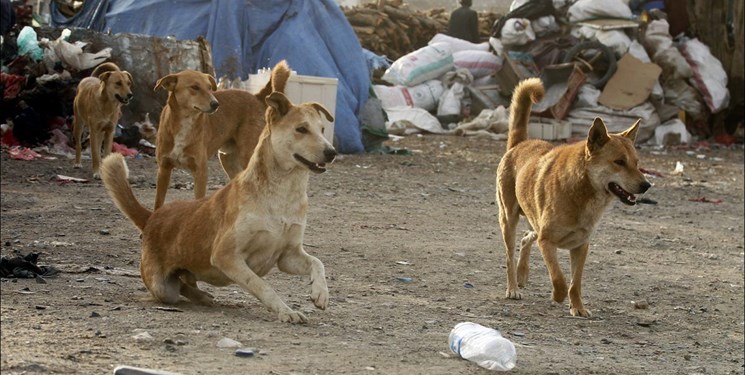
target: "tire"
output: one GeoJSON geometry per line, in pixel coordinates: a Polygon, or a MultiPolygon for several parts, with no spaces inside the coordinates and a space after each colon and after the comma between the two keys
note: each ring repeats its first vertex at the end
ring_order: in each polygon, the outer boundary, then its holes
{"type": "Polygon", "coordinates": [[[617,63],[614,52],[610,48],[599,42],[595,41],[589,41],[585,42],[582,42],[574,46],[567,50],[563,62],[566,63],[574,62],[574,60],[582,51],[594,49],[600,52],[607,63],[608,68],[603,76],[593,79],[588,78],[588,82],[598,88],[602,88],[613,75],[617,68],[617,63]]]}

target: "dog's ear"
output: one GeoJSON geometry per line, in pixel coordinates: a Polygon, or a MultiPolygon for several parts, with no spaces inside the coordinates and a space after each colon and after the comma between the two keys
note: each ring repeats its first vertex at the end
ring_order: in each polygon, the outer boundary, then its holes
{"type": "Polygon", "coordinates": [[[628,139],[632,141],[632,143],[635,143],[638,131],[640,125],[641,119],[638,119],[632,126],[623,132],[618,134],[619,135],[628,139]]]}
{"type": "Polygon", "coordinates": [[[268,96],[265,100],[266,104],[270,107],[276,112],[282,116],[286,115],[290,108],[291,104],[288,99],[283,93],[275,91],[268,96]]]}
{"type": "Polygon", "coordinates": [[[212,90],[212,91],[216,91],[217,89],[217,85],[216,81],[214,77],[208,74],[205,74],[208,78],[210,82],[212,90]]]}
{"type": "Polygon", "coordinates": [[[312,103],[311,104],[313,108],[314,108],[320,113],[324,114],[328,121],[333,122],[334,118],[324,106],[318,103],[314,102],[312,103]]]}
{"type": "Polygon", "coordinates": [[[104,81],[102,82],[107,82],[110,77],[112,73],[112,71],[108,71],[102,73],[98,76],[99,80],[104,81]]]}
{"type": "Polygon", "coordinates": [[[176,75],[171,74],[164,77],[158,80],[153,90],[164,89],[168,91],[173,91],[173,88],[174,89],[178,79],[176,75]]]}
{"type": "Polygon", "coordinates": [[[122,73],[123,73],[128,77],[130,84],[132,84],[133,86],[134,81],[133,83],[133,78],[131,74],[127,71],[122,71],[122,73]]]}
{"type": "Polygon", "coordinates": [[[593,122],[588,134],[587,143],[587,147],[591,154],[592,153],[598,150],[607,143],[610,138],[607,132],[607,129],[603,121],[598,117],[596,117],[593,122]]]}

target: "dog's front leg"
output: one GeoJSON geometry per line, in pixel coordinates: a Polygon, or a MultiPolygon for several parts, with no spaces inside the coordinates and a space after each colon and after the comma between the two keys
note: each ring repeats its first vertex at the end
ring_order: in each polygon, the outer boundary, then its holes
{"type": "Polygon", "coordinates": [[[570,251],[570,264],[572,275],[571,283],[569,288],[570,306],[570,312],[572,316],[591,317],[591,312],[584,307],[581,296],[581,286],[583,271],[587,255],[589,251],[589,244],[586,243],[570,251]]]}
{"type": "Polygon", "coordinates": [[[154,206],[155,211],[164,204],[167,191],[169,187],[171,176],[172,168],[173,168],[170,162],[164,158],[165,159],[160,160],[159,162],[157,174],[156,189],[156,196],[154,206]]]}
{"type": "Polygon", "coordinates": [[[194,161],[195,165],[192,171],[194,178],[194,194],[196,199],[202,198],[206,195],[207,185],[208,166],[206,158],[201,158],[194,161]]]}
{"type": "Polygon", "coordinates": [[[294,250],[282,256],[278,261],[277,265],[280,270],[289,274],[302,275],[309,275],[311,286],[311,298],[315,306],[320,309],[325,310],[328,304],[329,296],[328,289],[325,277],[325,270],[321,261],[315,257],[307,254],[301,246],[296,250],[294,250]]]}
{"type": "Polygon", "coordinates": [[[551,280],[553,288],[552,295],[552,299],[556,302],[560,303],[565,300],[567,293],[567,288],[565,279],[560,267],[557,256],[557,247],[550,241],[544,238],[541,238],[539,233],[539,246],[551,280]]]}
{"type": "Polygon", "coordinates": [[[211,259],[211,264],[258,299],[273,312],[277,313],[280,321],[294,323],[306,323],[307,319],[304,314],[292,310],[284,303],[273,289],[247,265],[245,261],[238,256],[241,251],[235,248],[234,236],[227,236],[213,251],[211,259]]]}
{"type": "Polygon", "coordinates": [[[100,175],[99,171],[101,159],[100,152],[101,154],[102,140],[103,142],[102,135],[98,131],[94,131],[91,127],[90,135],[90,139],[91,155],[92,163],[93,179],[100,179],[100,175]]]}

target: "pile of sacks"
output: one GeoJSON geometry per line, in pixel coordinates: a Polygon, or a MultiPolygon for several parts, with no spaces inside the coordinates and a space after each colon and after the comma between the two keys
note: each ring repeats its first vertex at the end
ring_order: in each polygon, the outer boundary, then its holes
{"type": "MultiPolygon", "coordinates": [[[[633,10],[625,0],[514,0],[510,12],[496,23],[489,42],[474,44],[437,33],[427,45],[396,60],[381,78],[393,86],[375,85],[374,90],[389,118],[388,129],[391,134],[406,134],[419,131],[462,134],[466,122],[454,123],[461,119],[481,119],[480,129],[496,133],[494,138],[503,138],[507,121],[505,107],[485,109],[483,114],[469,113],[467,86],[477,87],[496,84],[494,77],[502,67],[506,55],[514,50],[529,54],[541,43],[561,36],[576,43],[583,41],[597,41],[608,47],[619,63],[633,58],[635,63],[658,66],[659,76],[651,78],[647,95],[630,107],[607,106],[603,96],[616,88],[604,82],[582,85],[565,118],[571,125],[573,135],[584,137],[594,117],[601,116],[612,131],[624,130],[639,117],[643,120],[638,140],[660,144],[665,142],[666,134],[674,132],[683,143],[695,140],[689,131],[693,123],[705,123],[710,116],[727,108],[730,102],[726,74],[721,64],[699,40],[681,35],[672,36],[663,10],[644,8],[645,2],[635,1],[633,10]],[[587,24],[599,19],[634,20],[645,27],[616,28],[608,30],[587,24]],[[652,15],[644,23],[638,22],[642,9],[652,15]]],[[[622,80],[624,72],[618,70],[607,82],[622,80]]],[[[535,55],[535,62],[539,71],[545,67],[540,60],[544,57],[535,55]]]]}
{"type": "Polygon", "coordinates": [[[488,42],[476,44],[442,34],[436,34],[427,45],[396,60],[383,74],[382,79],[392,85],[373,85],[373,89],[389,118],[388,132],[394,134],[408,134],[422,130],[433,133],[446,133],[450,131],[447,125],[468,116],[468,108],[464,100],[466,86],[473,85],[480,86],[494,84],[494,73],[502,67],[502,58],[491,52],[488,42]]]}

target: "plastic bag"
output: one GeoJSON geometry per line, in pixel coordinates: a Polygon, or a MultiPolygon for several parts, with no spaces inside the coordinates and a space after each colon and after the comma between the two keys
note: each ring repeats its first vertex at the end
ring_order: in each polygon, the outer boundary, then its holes
{"type": "Polygon", "coordinates": [[[24,55],[28,54],[34,61],[40,61],[43,57],[43,52],[39,45],[37,38],[37,34],[33,28],[29,26],[25,26],[19,33],[17,39],[18,51],[18,55],[24,55]]]}
{"type": "Polygon", "coordinates": [[[446,73],[443,79],[444,85],[449,86],[440,98],[437,109],[437,116],[460,116],[462,113],[462,100],[465,94],[465,87],[473,82],[473,77],[467,69],[456,69],[458,70],[446,73]]]}
{"type": "Polygon", "coordinates": [[[521,18],[515,18],[507,20],[501,31],[501,41],[506,46],[519,46],[524,45],[536,39],[536,36],[529,19],[521,18]]]}
{"type": "Polygon", "coordinates": [[[712,113],[716,113],[729,106],[730,95],[727,85],[728,79],[720,61],[711,54],[709,47],[694,38],[688,40],[682,44],[681,52],[691,66],[693,74],[690,81],[703,97],[705,102],[712,113]]]}

